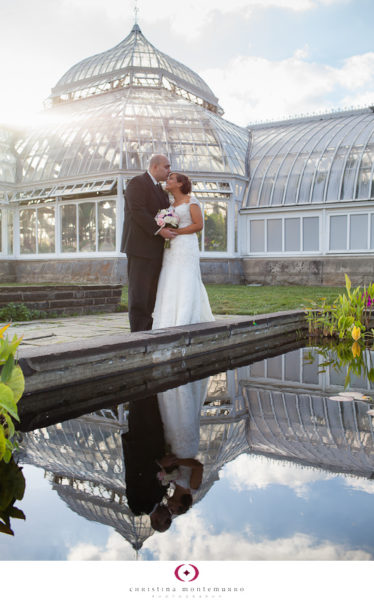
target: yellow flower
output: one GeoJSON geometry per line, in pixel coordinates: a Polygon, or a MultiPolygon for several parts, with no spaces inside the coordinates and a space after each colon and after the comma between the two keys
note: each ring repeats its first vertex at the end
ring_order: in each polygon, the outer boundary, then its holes
{"type": "Polygon", "coordinates": [[[356,342],[361,336],[361,331],[359,327],[354,326],[352,330],[352,337],[356,342]]]}
{"type": "Polygon", "coordinates": [[[0,329],[0,338],[3,338],[3,335],[6,330],[10,325],[10,322],[9,324],[0,329]]]}
{"type": "Polygon", "coordinates": [[[352,349],[353,358],[360,357],[361,352],[361,348],[358,342],[356,341],[355,341],[352,346],[351,351],[352,349]]]}

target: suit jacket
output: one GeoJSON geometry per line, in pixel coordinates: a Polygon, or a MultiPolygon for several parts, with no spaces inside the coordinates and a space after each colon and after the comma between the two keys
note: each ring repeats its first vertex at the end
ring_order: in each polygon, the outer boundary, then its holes
{"type": "Polygon", "coordinates": [[[122,441],[124,454],[126,489],[126,493],[129,507],[136,516],[145,513],[149,514],[153,509],[156,503],[160,502],[165,494],[166,489],[158,479],[157,474],[161,469],[157,461],[165,455],[165,444],[163,426],[159,411],[157,395],[143,399],[130,401],[129,408],[129,429],[127,433],[122,435],[122,441]]]}
{"type": "Polygon", "coordinates": [[[154,234],[159,228],[154,219],[158,210],[169,207],[168,193],[159,190],[155,185],[147,172],[143,174],[135,177],[128,184],[125,193],[125,209],[124,224],[121,245],[121,252],[147,258],[161,258],[164,245],[164,241],[162,237],[154,234]]]}

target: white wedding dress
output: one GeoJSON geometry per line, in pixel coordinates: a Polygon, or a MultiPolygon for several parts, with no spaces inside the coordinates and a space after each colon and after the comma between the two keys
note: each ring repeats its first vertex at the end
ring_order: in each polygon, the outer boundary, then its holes
{"type": "MultiPolygon", "coordinates": [[[[197,234],[193,233],[179,236],[171,240],[170,247],[164,250],[162,268],[160,274],[154,311],[152,329],[158,329],[175,326],[179,326],[210,321],[214,321],[206,290],[201,279],[199,250],[197,234]]],[[[191,197],[190,202],[182,204],[174,208],[180,219],[179,229],[192,224],[190,212],[190,204],[200,204],[196,198],[191,197]]]]}

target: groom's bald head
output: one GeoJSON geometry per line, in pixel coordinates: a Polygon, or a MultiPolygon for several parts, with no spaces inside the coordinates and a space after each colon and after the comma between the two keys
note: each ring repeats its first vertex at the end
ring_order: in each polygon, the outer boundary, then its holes
{"type": "Polygon", "coordinates": [[[162,181],[166,181],[170,173],[170,162],[166,155],[158,154],[151,157],[149,164],[149,171],[158,182],[162,181]]]}

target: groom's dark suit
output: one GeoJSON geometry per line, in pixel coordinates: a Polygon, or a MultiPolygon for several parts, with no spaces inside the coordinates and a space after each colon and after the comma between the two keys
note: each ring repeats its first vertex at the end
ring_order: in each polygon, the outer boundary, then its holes
{"type": "Polygon", "coordinates": [[[128,299],[129,316],[131,331],[144,331],[152,328],[152,315],[156,296],[158,279],[161,267],[164,244],[164,239],[160,236],[155,234],[159,228],[154,219],[158,210],[169,207],[168,195],[155,185],[147,172],[133,178],[127,186],[125,193],[125,215],[121,246],[121,252],[126,252],[128,261],[129,294],[128,299]]]}
{"type": "Polygon", "coordinates": [[[126,489],[126,493],[129,507],[136,516],[142,513],[150,514],[156,504],[161,501],[166,491],[157,477],[157,473],[162,469],[156,461],[165,455],[165,445],[163,427],[160,415],[157,396],[153,396],[143,399],[130,401],[129,408],[129,431],[122,435],[122,441],[124,454],[126,489]]]}

